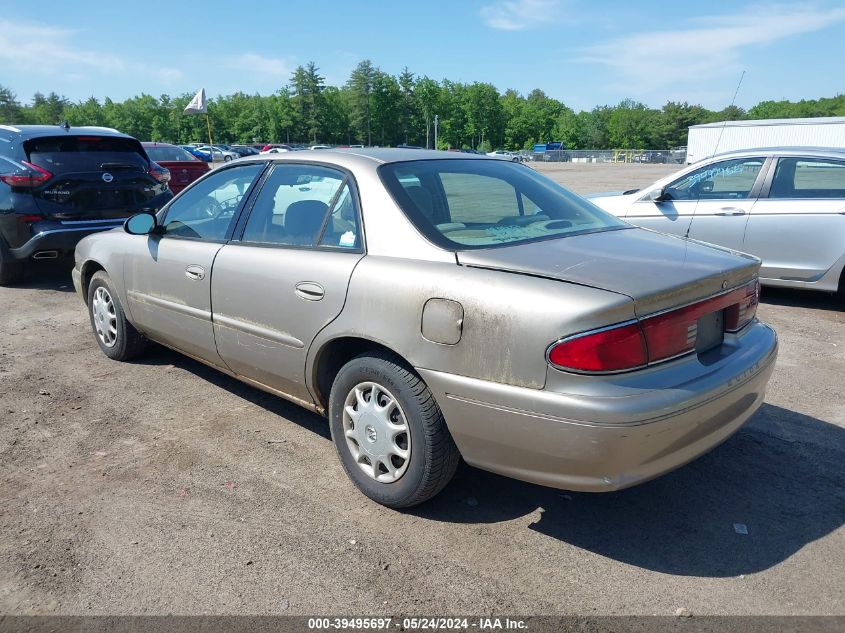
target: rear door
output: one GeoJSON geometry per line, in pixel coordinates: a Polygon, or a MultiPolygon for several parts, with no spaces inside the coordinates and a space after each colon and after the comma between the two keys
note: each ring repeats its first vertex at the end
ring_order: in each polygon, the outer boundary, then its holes
{"type": "Polygon", "coordinates": [[[149,175],[149,161],[139,142],[132,138],[90,135],[42,137],[26,140],[24,146],[27,161],[54,176],[46,184],[33,192],[39,209],[46,217],[59,220],[94,220],[126,217],[153,204],[154,199],[167,192],[167,185],[159,182],[149,175]]]}
{"type": "Polygon", "coordinates": [[[791,156],[778,158],[770,180],[750,215],[743,249],[763,259],[760,276],[764,278],[811,282],[818,280],[845,253],[845,161],[828,158],[791,156]]]}
{"type": "Polygon", "coordinates": [[[124,257],[124,278],[129,312],[135,325],[152,338],[194,356],[218,365],[223,365],[216,350],[211,319],[211,298],[210,294],[212,266],[219,250],[232,233],[235,219],[252,186],[264,168],[264,164],[251,163],[218,170],[195,185],[163,210],[160,233],[134,237],[124,257]]]}
{"type": "Polygon", "coordinates": [[[214,263],[211,290],[217,348],[226,365],[236,373],[306,402],[312,401],[305,384],[304,370],[307,351],[316,334],[339,314],[345,302],[349,279],[356,264],[363,256],[363,239],[354,182],[346,173],[333,168],[311,164],[295,164],[285,161],[274,166],[261,187],[240,235],[221,249],[214,263]]]}

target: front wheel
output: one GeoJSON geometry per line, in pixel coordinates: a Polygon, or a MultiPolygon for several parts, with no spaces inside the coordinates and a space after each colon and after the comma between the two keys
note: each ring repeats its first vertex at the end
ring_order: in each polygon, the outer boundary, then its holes
{"type": "Polygon", "coordinates": [[[232,157],[227,155],[228,156],[224,156],[223,160],[225,161],[223,162],[228,162],[232,160],[232,157]]]}
{"type": "Polygon", "coordinates": [[[338,455],[346,473],[356,486],[369,498],[387,507],[402,508],[417,505],[433,497],[445,487],[454,475],[460,460],[459,452],[449,432],[441,411],[425,383],[396,357],[386,353],[368,353],[356,357],[341,368],[332,386],[329,405],[330,429],[338,455]]]}
{"type": "Polygon", "coordinates": [[[125,361],[137,356],[144,352],[148,346],[148,341],[129,322],[106,271],[98,271],[92,277],[88,290],[88,303],[91,325],[98,343],[104,354],[114,360],[125,361]]]}

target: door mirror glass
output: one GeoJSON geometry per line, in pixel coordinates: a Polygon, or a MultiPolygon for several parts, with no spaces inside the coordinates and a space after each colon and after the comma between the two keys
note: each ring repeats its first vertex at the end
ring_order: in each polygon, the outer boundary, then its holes
{"type": "Polygon", "coordinates": [[[156,219],[153,214],[144,212],[134,215],[127,220],[124,225],[124,230],[128,233],[134,235],[148,235],[154,231],[156,224],[156,219]]]}
{"type": "Polygon", "coordinates": [[[657,202],[663,201],[667,199],[666,193],[662,187],[658,187],[660,188],[655,189],[648,193],[645,199],[650,201],[657,202]]]}

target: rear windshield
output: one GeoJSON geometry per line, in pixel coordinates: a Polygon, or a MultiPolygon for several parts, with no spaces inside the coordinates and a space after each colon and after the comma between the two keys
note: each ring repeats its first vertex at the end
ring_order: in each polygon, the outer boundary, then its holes
{"type": "Polygon", "coordinates": [[[149,147],[145,148],[148,155],[155,162],[196,162],[199,160],[183,149],[175,146],[163,146],[149,147]]]}
{"type": "Polygon", "coordinates": [[[24,146],[29,162],[54,174],[82,171],[98,171],[104,169],[136,169],[144,171],[148,168],[148,161],[140,144],[133,139],[114,137],[88,136],[38,137],[25,142],[24,146]]]}
{"type": "Polygon", "coordinates": [[[378,169],[382,180],[401,208],[422,233],[438,245],[451,250],[489,247],[533,241],[576,234],[622,228],[630,226],[525,166],[500,160],[458,159],[444,159],[385,164],[378,169]]]}

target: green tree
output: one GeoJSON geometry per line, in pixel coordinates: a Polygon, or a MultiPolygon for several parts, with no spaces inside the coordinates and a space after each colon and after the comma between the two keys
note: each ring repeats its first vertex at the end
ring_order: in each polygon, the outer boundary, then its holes
{"type": "Polygon", "coordinates": [[[10,89],[0,85],[0,124],[8,124],[21,123],[22,112],[20,103],[18,102],[16,94],[10,89]]]}
{"type": "Polygon", "coordinates": [[[378,71],[369,59],[360,62],[352,72],[346,86],[349,92],[351,112],[351,122],[357,134],[357,138],[367,145],[372,145],[372,118],[374,85],[378,71]]]}
{"type": "Polygon", "coordinates": [[[325,118],[324,106],[322,96],[323,89],[325,88],[324,77],[319,74],[319,69],[314,62],[310,61],[305,67],[300,66],[295,70],[291,82],[294,108],[299,126],[299,137],[310,141],[316,144],[325,118]]]}

